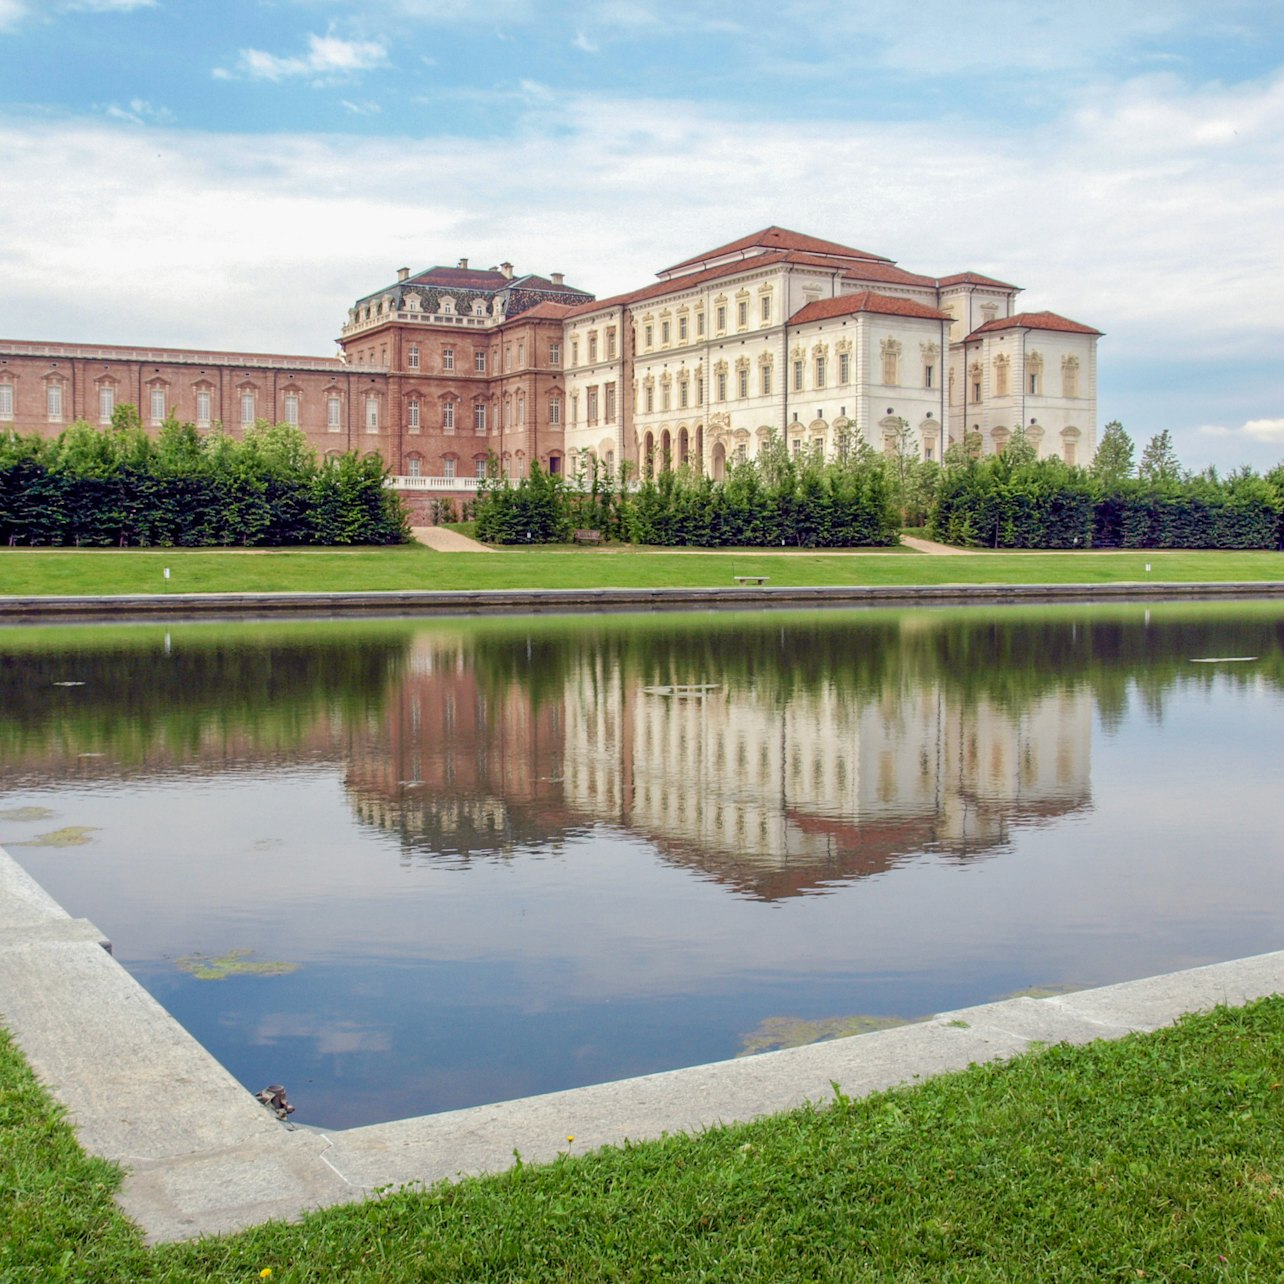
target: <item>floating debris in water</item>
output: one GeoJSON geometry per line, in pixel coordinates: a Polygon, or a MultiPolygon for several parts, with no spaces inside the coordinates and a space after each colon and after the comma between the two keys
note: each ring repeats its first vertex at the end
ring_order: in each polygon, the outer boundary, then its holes
{"type": "Polygon", "coordinates": [[[54,811],[48,808],[33,806],[25,806],[16,808],[0,811],[0,820],[5,820],[19,822],[32,822],[51,818],[55,815],[54,811]]]}
{"type": "Polygon", "coordinates": [[[1195,663],[1208,664],[1249,662],[1258,660],[1259,656],[1229,656],[1221,657],[1192,658],[1190,662],[1195,663]]]}
{"type": "Polygon", "coordinates": [[[87,836],[99,828],[92,826],[69,826],[38,836],[33,839],[9,844],[13,846],[64,848],[86,844],[93,841],[87,836]]]}
{"type": "Polygon", "coordinates": [[[256,952],[249,949],[235,949],[219,956],[209,956],[201,954],[186,955],[175,960],[176,966],[199,980],[218,981],[233,976],[275,976],[288,974],[297,971],[299,964],[281,961],[255,961],[250,957],[256,952]]]}
{"type": "Polygon", "coordinates": [[[65,688],[76,687],[81,687],[87,684],[83,681],[64,680],[60,681],[54,681],[52,685],[65,688]]]}
{"type": "Polygon", "coordinates": [[[720,689],[721,684],[713,683],[705,684],[687,684],[650,686],[642,688],[643,694],[670,697],[681,699],[703,699],[707,693],[720,689]]]}

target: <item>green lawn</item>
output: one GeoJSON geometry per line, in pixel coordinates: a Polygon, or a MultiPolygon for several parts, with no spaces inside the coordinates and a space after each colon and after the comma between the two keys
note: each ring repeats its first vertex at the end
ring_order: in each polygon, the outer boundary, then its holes
{"type": "Polygon", "coordinates": [[[93,595],[123,593],[344,590],[731,587],[735,575],[766,575],[773,586],[832,585],[927,585],[997,583],[1102,583],[1152,580],[1179,582],[1284,580],[1284,552],[1123,552],[1035,553],[980,552],[959,556],[924,555],[903,549],[835,553],[742,551],[715,553],[622,549],[519,548],[482,553],[439,553],[417,546],[339,551],[281,550],[60,550],[0,549],[0,595],[93,595]]]}
{"type": "Polygon", "coordinates": [[[276,1224],[224,1238],[147,1250],[110,1201],[117,1174],[105,1164],[85,1158],[17,1055],[0,1035],[0,1280],[542,1281],[1029,1280],[1276,1280],[1284,1273],[1284,997],[1187,1019],[1171,1030],[1078,1048],[1058,1046],[870,1098],[788,1113],[748,1125],[603,1151],[456,1185],[391,1193],[381,1201],[315,1213],[296,1226],[276,1224]]]}

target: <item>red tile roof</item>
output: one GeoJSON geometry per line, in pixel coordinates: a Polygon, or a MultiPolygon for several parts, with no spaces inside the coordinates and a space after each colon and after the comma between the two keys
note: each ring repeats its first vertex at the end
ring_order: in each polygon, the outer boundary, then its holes
{"type": "Polygon", "coordinates": [[[862,282],[871,281],[886,284],[898,284],[919,286],[935,290],[937,283],[935,278],[909,272],[889,263],[879,263],[871,262],[858,264],[848,268],[843,274],[845,280],[862,282]]]}
{"type": "Polygon", "coordinates": [[[799,325],[839,316],[852,315],[861,312],[945,321],[952,320],[949,314],[909,299],[892,297],[868,291],[817,301],[806,305],[790,318],[790,325],[799,325]]]}
{"type": "Polygon", "coordinates": [[[683,292],[698,284],[793,259],[785,252],[778,251],[755,257],[750,261],[737,261],[700,272],[690,273],[671,280],[663,280],[635,290],[583,305],[574,307],[570,316],[581,316],[598,310],[621,305],[629,305],[665,295],[683,292]]]}
{"type": "Polygon", "coordinates": [[[1006,290],[1020,290],[1017,286],[973,272],[968,271],[947,276],[939,279],[936,284],[942,288],[954,285],[965,284],[995,287],[1006,290]]]}
{"type": "Polygon", "coordinates": [[[715,259],[749,250],[770,251],[774,250],[795,251],[842,258],[893,262],[882,256],[796,232],[776,226],[772,226],[765,229],[690,258],[663,270],[658,275],[677,273],[715,259]]]}
{"type": "Polygon", "coordinates": [[[573,306],[549,301],[544,301],[516,315],[512,320],[545,319],[562,320],[573,310],[573,306]]]}
{"type": "Polygon", "coordinates": [[[973,331],[969,338],[995,331],[1013,329],[1031,329],[1101,336],[1103,332],[1048,311],[1035,312],[1020,313],[1010,317],[987,322],[973,331]]]}
{"type": "Polygon", "coordinates": [[[435,266],[410,277],[403,285],[431,285],[440,287],[494,291],[504,288],[511,280],[498,270],[480,270],[435,266]]]}

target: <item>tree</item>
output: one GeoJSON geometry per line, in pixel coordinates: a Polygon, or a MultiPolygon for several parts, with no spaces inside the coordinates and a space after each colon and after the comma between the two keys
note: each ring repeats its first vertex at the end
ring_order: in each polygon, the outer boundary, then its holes
{"type": "Polygon", "coordinates": [[[1144,449],[1138,469],[1138,475],[1143,481],[1161,485],[1180,481],[1183,475],[1181,466],[1172,443],[1169,431],[1165,429],[1151,438],[1144,449]]]}
{"type": "Polygon", "coordinates": [[[1106,425],[1090,468],[1094,477],[1107,489],[1132,476],[1134,468],[1134,443],[1119,421],[1115,420],[1106,425]]]}
{"type": "Polygon", "coordinates": [[[1026,467],[1036,462],[1038,458],[1037,449],[1022,426],[1018,425],[1012,434],[1003,451],[1004,458],[1009,461],[1013,469],[1026,467]]]}

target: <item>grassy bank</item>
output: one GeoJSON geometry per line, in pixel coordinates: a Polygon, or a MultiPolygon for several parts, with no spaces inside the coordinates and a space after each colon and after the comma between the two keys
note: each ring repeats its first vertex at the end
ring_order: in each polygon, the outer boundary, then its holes
{"type": "Polygon", "coordinates": [[[1079,1048],[1059,1046],[853,1103],[840,1096],[831,1108],[797,1111],[748,1125],[565,1159],[554,1164],[319,1213],[294,1226],[273,1225],[217,1240],[147,1250],[112,1205],[113,1169],[83,1156],[9,1044],[0,1044],[0,1273],[7,1280],[710,1280],[1267,1280],[1284,1276],[1284,999],[1192,1018],[1157,1034],[1079,1048]]]}
{"type": "Polygon", "coordinates": [[[0,550],[0,595],[91,595],[134,593],[582,588],[733,587],[735,575],[763,575],[774,586],[1017,583],[1109,583],[1151,580],[1181,582],[1284,580],[1284,552],[1175,552],[973,553],[957,556],[924,555],[903,549],[839,553],[742,551],[717,553],[599,549],[529,548],[478,553],[441,553],[413,546],[342,551],[261,550],[0,550]]]}

